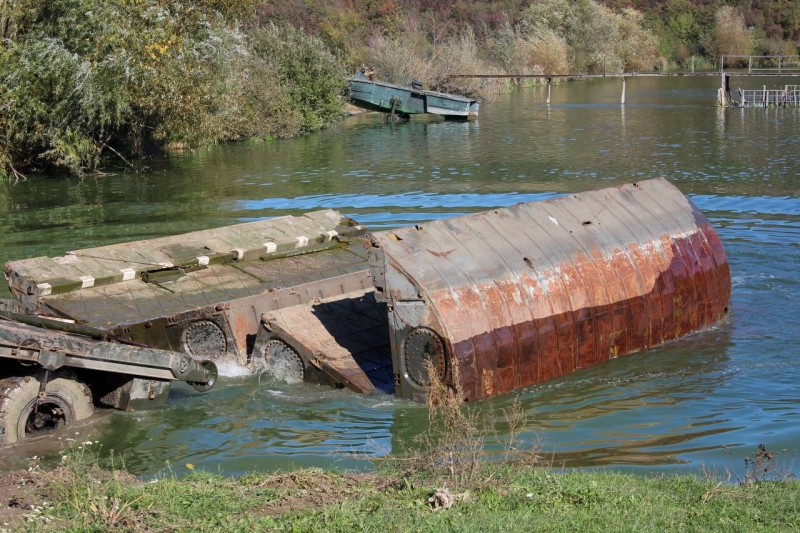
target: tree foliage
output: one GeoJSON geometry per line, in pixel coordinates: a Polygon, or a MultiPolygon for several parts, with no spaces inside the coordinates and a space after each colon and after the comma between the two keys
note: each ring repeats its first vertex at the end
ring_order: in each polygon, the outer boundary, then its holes
{"type": "Polygon", "coordinates": [[[257,136],[287,136],[320,128],[333,119],[341,108],[341,73],[335,60],[319,41],[297,29],[267,28],[248,37],[241,29],[240,20],[254,12],[256,0],[196,0],[188,3],[163,0],[3,0],[0,30],[3,36],[0,54],[0,176],[17,177],[29,169],[60,168],[78,174],[97,167],[106,155],[128,161],[149,145],[195,147],[219,141],[257,136]]]}
{"type": "Polygon", "coordinates": [[[658,57],[656,37],[642,26],[643,16],[637,11],[627,8],[618,13],[592,0],[573,1],[567,0],[544,0],[533,5],[525,11],[522,24],[525,33],[534,36],[545,36],[551,33],[564,40],[569,48],[571,64],[579,71],[593,73],[602,72],[621,72],[652,69],[658,57]]]}
{"type": "Polygon", "coordinates": [[[110,157],[126,163],[152,147],[192,147],[220,141],[259,137],[286,137],[318,129],[338,117],[342,108],[343,74],[367,61],[383,76],[402,81],[419,78],[430,88],[486,97],[498,89],[497,83],[447,77],[454,73],[504,73],[631,72],[666,66],[667,60],[683,63],[700,53],[715,61],[721,55],[758,53],[795,56],[800,35],[800,2],[793,0],[155,0],[0,0],[0,178],[20,178],[25,171],[56,168],[79,174],[96,168],[110,157]]]}
{"type": "MultiPolygon", "coordinates": [[[[744,16],[745,26],[751,29],[756,51],[780,50],[789,55],[795,55],[800,37],[800,3],[796,0],[595,0],[570,0],[558,3],[563,14],[553,13],[552,26],[545,22],[544,27],[568,41],[577,41],[568,45],[573,51],[570,60],[581,56],[577,66],[587,70],[596,69],[597,58],[603,55],[608,63],[609,52],[614,52],[616,67],[626,69],[642,62],[649,63],[653,39],[648,35],[646,44],[640,39],[644,34],[656,36],[658,52],[668,60],[684,64],[692,55],[704,55],[713,60],[717,60],[709,46],[716,22],[716,13],[721,7],[734,6],[744,16]],[[641,14],[636,16],[641,33],[620,48],[606,45],[602,36],[613,35],[614,16],[619,16],[618,25],[626,26],[626,9],[632,9],[641,14]],[[599,50],[588,45],[576,48],[578,39],[575,34],[593,38],[592,45],[600,44],[599,50]],[[644,46],[644,53],[630,54],[644,46]],[[579,32],[565,31],[568,27],[579,32]]],[[[262,22],[271,20],[288,22],[320,37],[347,66],[355,66],[371,56],[369,42],[375,38],[397,39],[405,30],[408,20],[433,15],[449,33],[441,37],[452,37],[470,28],[481,48],[497,43],[497,36],[505,27],[518,28],[530,11],[540,9],[542,4],[553,4],[550,0],[378,0],[363,1],[342,0],[264,0],[257,11],[262,22]]],[[[496,50],[485,50],[483,55],[496,54],[496,50]]]]}
{"type": "Polygon", "coordinates": [[[292,107],[298,111],[301,118],[300,131],[307,132],[319,129],[340,115],[342,110],[342,101],[340,97],[346,86],[344,71],[332,54],[318,38],[309,35],[299,29],[287,24],[279,25],[271,23],[265,27],[252,31],[249,36],[254,56],[272,66],[278,82],[287,92],[292,103],[292,107]]]}
{"type": "Polygon", "coordinates": [[[716,11],[714,27],[706,39],[706,47],[713,57],[736,55],[748,55],[752,54],[754,46],[752,31],[746,27],[744,16],[738,9],[730,6],[725,6],[716,11]]]}

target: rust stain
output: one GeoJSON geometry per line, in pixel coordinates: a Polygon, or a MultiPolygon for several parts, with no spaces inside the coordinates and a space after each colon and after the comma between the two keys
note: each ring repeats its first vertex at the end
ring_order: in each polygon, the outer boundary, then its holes
{"type": "Polygon", "coordinates": [[[511,207],[422,225],[424,231],[415,228],[392,230],[403,242],[374,235],[383,252],[407,277],[414,279],[439,325],[416,324],[437,330],[446,341],[450,364],[458,367],[464,398],[469,401],[493,396],[664,343],[722,320],[729,312],[731,289],[729,265],[719,237],[705,217],[666,180],[657,179],[596,192],[511,207]],[[599,214],[598,201],[615,208],[599,214]],[[448,252],[431,252],[434,247],[448,252]],[[414,254],[415,249],[429,254],[414,254]]]}
{"type": "Polygon", "coordinates": [[[455,248],[445,252],[438,252],[428,249],[426,249],[427,252],[434,256],[443,258],[446,257],[454,251],[455,251],[455,248]]]}

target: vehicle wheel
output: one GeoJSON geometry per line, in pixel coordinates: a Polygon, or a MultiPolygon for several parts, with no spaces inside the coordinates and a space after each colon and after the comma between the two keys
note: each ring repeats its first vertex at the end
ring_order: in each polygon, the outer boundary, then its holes
{"type": "Polygon", "coordinates": [[[10,444],[40,432],[58,428],[70,423],[87,418],[93,414],[94,409],[90,390],[83,384],[75,380],[68,374],[53,374],[46,386],[46,396],[39,400],[39,390],[44,374],[39,373],[31,376],[16,377],[0,380],[0,444],[10,444]]]}
{"type": "Polygon", "coordinates": [[[280,340],[275,339],[267,342],[265,348],[265,370],[277,379],[284,381],[291,384],[296,383],[301,383],[304,379],[304,367],[303,362],[300,356],[292,347],[280,340]]]}

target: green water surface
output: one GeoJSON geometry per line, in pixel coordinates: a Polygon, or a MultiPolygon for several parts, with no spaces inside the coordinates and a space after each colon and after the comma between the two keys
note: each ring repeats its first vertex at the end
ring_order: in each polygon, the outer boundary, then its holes
{"type": "MultiPolygon", "coordinates": [[[[733,311],[730,323],[660,348],[616,360],[480,404],[485,419],[495,418],[499,445],[509,430],[498,411],[518,397],[532,421],[523,438],[536,441],[560,464],[674,471],[707,467],[743,472],[743,457],[762,443],[771,450],[800,448],[800,386],[798,297],[800,293],[800,109],[719,109],[713,104],[719,79],[628,79],[626,106],[620,106],[621,81],[609,79],[567,83],[553,87],[553,104],[547,107],[543,88],[522,89],[483,105],[477,122],[452,123],[426,119],[391,126],[375,113],[348,118],[335,127],[300,139],[220,145],[195,152],[151,158],[146,171],[137,173],[112,168],[105,174],[82,177],[34,176],[17,184],[0,184],[0,261],[61,253],[78,248],[160,236],[323,208],[336,208],[372,228],[392,227],[659,176],[668,177],[710,217],[724,242],[733,274],[733,311]]],[[[186,463],[228,474],[305,465],[369,468],[371,459],[404,450],[427,421],[424,407],[389,397],[367,398],[310,384],[286,385],[259,376],[225,377],[214,391],[201,396],[188,387],[174,386],[167,408],[140,413],[102,412],[90,423],[60,436],[100,440],[104,456],[113,448],[133,472],[149,476],[167,468],[182,472],[186,463]]],[[[0,452],[0,468],[18,466],[34,453],[56,458],[60,441],[13,447],[0,452]]]]}

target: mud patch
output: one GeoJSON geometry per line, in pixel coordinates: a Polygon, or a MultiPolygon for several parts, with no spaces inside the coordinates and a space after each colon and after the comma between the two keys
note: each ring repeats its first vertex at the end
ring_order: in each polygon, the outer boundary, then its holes
{"type": "Polygon", "coordinates": [[[370,473],[356,474],[333,474],[320,470],[312,469],[295,473],[275,475],[262,477],[260,481],[255,480],[246,490],[254,496],[262,496],[265,501],[264,505],[252,511],[263,516],[277,516],[287,513],[318,509],[333,504],[339,503],[369,491],[383,491],[389,489],[400,489],[403,485],[402,479],[370,473]]]}
{"type": "Polygon", "coordinates": [[[16,526],[20,526],[26,515],[34,511],[37,506],[41,506],[41,498],[38,497],[37,490],[41,480],[37,472],[21,470],[0,473],[0,530],[5,529],[12,530],[16,526]]]}

